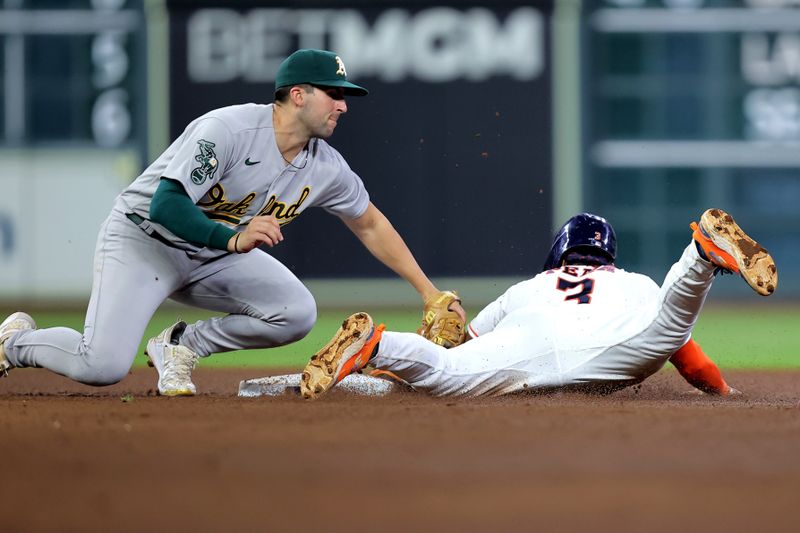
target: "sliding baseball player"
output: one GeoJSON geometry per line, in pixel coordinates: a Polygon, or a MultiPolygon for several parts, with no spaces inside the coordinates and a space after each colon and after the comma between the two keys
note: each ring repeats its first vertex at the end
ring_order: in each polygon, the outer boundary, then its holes
{"type": "Polygon", "coordinates": [[[711,208],[704,213],[680,259],[671,268],[661,286],[642,274],[627,272],[615,266],[616,238],[612,226],[603,218],[585,213],[571,218],[557,234],[541,274],[513,286],[479,313],[467,328],[472,339],[449,350],[416,334],[384,331],[365,313],[357,313],[346,319],[332,341],[315,354],[304,369],[301,380],[301,392],[305,398],[318,398],[346,376],[369,364],[382,371],[389,371],[416,389],[440,396],[500,395],[520,392],[572,388],[608,392],[639,383],[660,369],[668,361],[672,361],[686,379],[701,390],[723,394],[733,393],[715,366],[689,337],[718,270],[737,273],[760,295],[772,295],[778,282],[776,265],[768,252],[751,238],[724,211],[711,208]]]}

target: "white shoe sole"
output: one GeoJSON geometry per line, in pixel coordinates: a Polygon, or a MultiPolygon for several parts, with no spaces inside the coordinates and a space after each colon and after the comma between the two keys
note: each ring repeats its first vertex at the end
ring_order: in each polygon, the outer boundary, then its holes
{"type": "Polygon", "coordinates": [[[191,396],[195,396],[196,392],[189,389],[182,389],[162,390],[159,385],[158,392],[160,396],[173,397],[191,396]]]}

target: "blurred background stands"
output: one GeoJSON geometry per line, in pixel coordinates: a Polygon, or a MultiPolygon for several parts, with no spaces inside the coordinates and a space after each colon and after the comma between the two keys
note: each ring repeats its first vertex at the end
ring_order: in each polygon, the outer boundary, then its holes
{"type": "MultiPolygon", "coordinates": [[[[221,0],[0,0],[0,258],[0,300],[6,304],[69,300],[83,306],[90,287],[95,234],[115,195],[176,137],[189,121],[215,107],[251,101],[271,102],[274,72],[281,59],[299,47],[333,48],[344,58],[350,78],[372,90],[369,98],[354,100],[331,141],[364,180],[374,200],[402,232],[427,272],[443,287],[458,287],[475,305],[489,300],[511,283],[538,271],[555,228],[576,211],[590,210],[606,216],[619,231],[621,267],[661,278],[689,239],[688,223],[711,205],[728,210],[773,253],[781,271],[779,300],[800,296],[798,220],[800,216],[800,16],[796,0],[603,0],[467,2],[318,0],[313,2],[221,0]]],[[[388,305],[416,304],[416,294],[366,254],[341,224],[330,224],[326,214],[310,212],[285,228],[288,243],[272,252],[310,284],[322,306],[374,301],[378,290],[388,305]]],[[[748,296],[742,284],[725,282],[715,287],[714,298],[748,296]]]]}

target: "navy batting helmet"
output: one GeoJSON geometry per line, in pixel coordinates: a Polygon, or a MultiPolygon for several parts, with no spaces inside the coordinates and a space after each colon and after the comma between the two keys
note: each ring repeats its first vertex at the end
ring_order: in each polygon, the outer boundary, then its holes
{"type": "Polygon", "coordinates": [[[613,227],[602,217],[588,213],[581,213],[569,219],[558,231],[543,267],[543,271],[559,267],[565,255],[576,248],[588,248],[593,255],[601,255],[613,263],[616,256],[616,237],[613,227]]]}

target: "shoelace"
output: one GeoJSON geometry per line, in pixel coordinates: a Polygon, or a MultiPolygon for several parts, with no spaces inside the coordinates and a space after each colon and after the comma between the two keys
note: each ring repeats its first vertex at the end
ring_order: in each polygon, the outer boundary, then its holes
{"type": "Polygon", "coordinates": [[[172,351],[171,357],[165,359],[164,363],[167,370],[177,381],[186,382],[191,382],[191,371],[195,368],[197,361],[197,355],[187,348],[180,346],[176,346],[172,351]]]}

